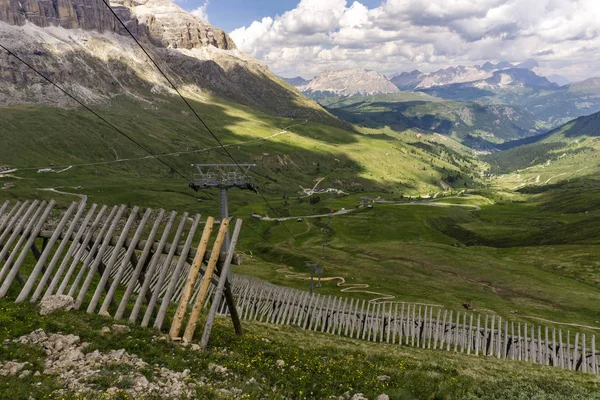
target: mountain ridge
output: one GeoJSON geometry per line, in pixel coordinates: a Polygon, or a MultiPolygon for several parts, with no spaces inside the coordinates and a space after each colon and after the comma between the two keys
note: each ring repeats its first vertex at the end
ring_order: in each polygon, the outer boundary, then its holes
{"type": "MultiPolygon", "coordinates": [[[[146,56],[120,25],[101,0],[28,0],[20,5],[17,1],[3,2],[0,6],[0,32],[5,46],[43,72],[56,83],[90,103],[106,104],[123,93],[144,105],[158,96],[176,96],[171,86],[150,63],[146,56]]],[[[209,95],[226,97],[243,105],[253,107],[273,115],[315,119],[337,125],[342,124],[313,101],[307,99],[271,72],[266,65],[241,52],[225,32],[190,14],[168,0],[126,0],[112,3],[116,12],[176,85],[185,95],[201,99],[209,95]]],[[[71,107],[75,104],[5,52],[0,52],[0,100],[0,104],[34,104],[71,107]]]]}

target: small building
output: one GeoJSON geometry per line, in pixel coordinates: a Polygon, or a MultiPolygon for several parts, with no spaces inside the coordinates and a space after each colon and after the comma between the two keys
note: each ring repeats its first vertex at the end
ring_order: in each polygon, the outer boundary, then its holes
{"type": "Polygon", "coordinates": [[[11,169],[10,165],[0,165],[0,173],[11,170],[11,169]]]}

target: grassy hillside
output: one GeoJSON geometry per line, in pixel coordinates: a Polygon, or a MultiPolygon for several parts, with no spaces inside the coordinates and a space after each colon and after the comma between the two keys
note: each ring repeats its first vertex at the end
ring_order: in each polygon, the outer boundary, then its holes
{"type": "MultiPolygon", "coordinates": [[[[4,398],[18,399],[39,398],[54,398],[125,399],[135,397],[133,374],[143,374],[150,384],[159,383],[165,371],[180,374],[188,369],[188,376],[182,381],[191,388],[193,397],[205,399],[320,399],[362,393],[370,400],[384,393],[394,400],[433,399],[525,399],[548,400],[569,399],[586,400],[599,398],[600,383],[595,376],[524,363],[500,361],[493,358],[391,345],[377,344],[303,331],[290,327],[273,326],[254,322],[244,323],[245,335],[239,338],[234,335],[230,322],[218,318],[208,350],[202,353],[166,341],[155,331],[132,326],[129,334],[101,333],[102,326],[110,327],[114,320],[78,311],[63,312],[40,318],[33,305],[0,301],[1,319],[9,329],[0,330],[0,362],[13,361],[32,363],[25,368],[32,373],[22,379],[16,376],[0,377],[0,392],[4,398]],[[76,334],[89,345],[83,351],[87,354],[97,351],[101,354],[121,349],[140,358],[147,366],[110,364],[82,379],[79,384],[87,388],[82,393],[61,389],[64,385],[60,378],[43,373],[46,354],[39,346],[18,343],[13,340],[41,328],[47,333],[76,334]],[[283,361],[283,366],[276,366],[279,360],[283,361]],[[389,380],[378,380],[385,375],[389,380]]],[[[146,394],[143,398],[152,399],[160,397],[146,394]]]]}
{"type": "MultiPolygon", "coordinates": [[[[529,235],[547,245],[580,244],[578,239],[558,243],[535,225],[506,224],[503,209],[513,210],[515,220],[537,214],[542,222],[556,217],[537,204],[535,196],[526,199],[530,204],[514,204],[511,199],[503,208],[496,204],[492,193],[480,198],[441,198],[465,189],[472,189],[483,167],[462,146],[443,136],[385,130],[357,129],[352,131],[310,122],[270,117],[217,99],[210,105],[194,103],[239,162],[256,162],[255,179],[280,216],[293,217],[327,213],[328,209],[357,208],[362,197],[404,201],[408,198],[437,195],[441,206],[376,204],[374,210],[358,209],[352,214],[323,219],[287,222],[285,227],[276,222],[260,222],[248,217],[253,213],[275,216],[263,201],[254,193],[231,190],[230,212],[248,220],[239,250],[257,255],[239,270],[292,286],[303,285],[301,280],[287,279],[279,270],[284,267],[301,268],[307,259],[320,259],[326,231],[330,238],[325,260],[329,276],[341,276],[348,283],[368,284],[375,291],[398,296],[401,300],[425,302],[460,308],[467,299],[480,307],[504,314],[516,310],[523,314],[563,322],[594,324],[598,317],[592,305],[599,289],[538,268],[536,261],[526,263],[499,256],[496,250],[536,243],[517,241],[529,235]],[[350,194],[332,199],[323,193],[309,198],[299,193],[300,187],[313,188],[317,179],[324,178],[318,188],[339,188],[350,194]],[[455,201],[483,208],[455,206],[455,201]],[[504,233],[489,239],[485,232],[504,233]],[[296,242],[290,240],[287,228],[296,236],[296,242]],[[536,285],[540,288],[533,295],[528,288],[536,285]],[[575,298],[567,293],[581,293],[575,298]]],[[[17,186],[0,191],[0,198],[59,198],[64,203],[75,198],[38,190],[45,187],[88,196],[92,202],[169,208],[217,216],[216,193],[196,193],[187,188],[187,181],[105,128],[82,111],[15,107],[2,109],[0,133],[10,145],[0,149],[0,160],[19,168],[14,177],[1,180],[17,186]],[[49,166],[58,171],[74,166],[60,173],[39,174],[36,167],[49,166]]],[[[110,120],[157,153],[167,153],[162,159],[191,178],[193,172],[188,164],[229,161],[194,119],[173,103],[165,102],[158,108],[143,109],[123,102],[120,107],[102,111],[110,120]]],[[[337,280],[327,284],[323,290],[338,291],[337,280]]]]}
{"type": "Polygon", "coordinates": [[[562,181],[594,175],[599,167],[598,149],[600,149],[600,114],[593,115],[579,118],[555,130],[540,136],[534,141],[483,157],[491,166],[491,172],[499,175],[494,181],[494,185],[502,187],[517,189],[521,187],[546,185],[562,181]]]}
{"type": "MultiPolygon", "coordinates": [[[[473,182],[471,175],[462,173],[473,169],[477,162],[468,155],[454,152],[442,143],[429,142],[414,135],[405,138],[379,131],[347,129],[308,121],[272,117],[214,97],[210,104],[195,102],[194,106],[238,161],[258,164],[253,173],[257,184],[267,194],[297,193],[302,187],[313,187],[317,178],[325,178],[328,186],[354,192],[374,190],[417,194],[443,189],[442,181],[454,180],[450,185],[463,186],[473,182]]],[[[176,192],[190,198],[186,180],[177,180],[176,174],[156,160],[147,158],[148,154],[106,126],[92,115],[80,109],[72,110],[20,106],[0,109],[0,136],[5,144],[0,150],[0,164],[8,164],[19,169],[12,180],[17,186],[9,192],[30,194],[38,187],[69,188],[83,186],[83,192],[96,201],[128,201],[128,191],[119,189],[143,188],[135,197],[153,205],[152,196],[145,196],[142,192],[176,192]],[[73,167],[61,173],[39,174],[37,170],[46,166],[58,170],[73,167]]],[[[175,100],[158,98],[153,104],[143,106],[123,100],[100,113],[175,169],[191,178],[194,171],[189,164],[231,162],[200,123],[175,100]]],[[[11,196],[6,191],[1,196],[11,196]]]]}
{"type": "Polygon", "coordinates": [[[399,96],[394,95],[344,98],[336,102],[330,101],[325,104],[332,113],[347,121],[374,128],[381,128],[387,126],[396,131],[403,131],[410,128],[417,128],[450,136],[472,147],[479,147],[530,136],[538,132],[538,127],[532,115],[513,107],[497,105],[484,105],[468,102],[443,101],[420,93],[412,93],[409,99],[404,94],[399,96]]]}

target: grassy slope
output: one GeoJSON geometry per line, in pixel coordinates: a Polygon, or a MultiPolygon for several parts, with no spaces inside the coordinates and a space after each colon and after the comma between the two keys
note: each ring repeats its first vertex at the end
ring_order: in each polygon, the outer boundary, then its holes
{"type": "MultiPolygon", "coordinates": [[[[378,205],[373,213],[359,213],[333,219],[331,229],[333,237],[326,261],[329,274],[345,277],[349,283],[366,283],[378,291],[400,295],[403,301],[421,301],[458,308],[467,299],[482,307],[505,313],[517,309],[528,314],[559,320],[592,323],[598,319],[589,302],[598,295],[596,287],[581,286],[578,282],[556,280],[556,276],[527,264],[498,258],[490,248],[460,246],[476,244],[496,247],[495,239],[483,240],[486,230],[502,231],[509,235],[528,235],[527,225],[515,223],[508,227],[496,207],[482,200],[483,211],[479,213],[457,208],[409,207],[378,205]],[[554,302],[554,293],[559,290],[582,293],[578,298],[564,297],[554,302]],[[544,282],[535,294],[529,293],[527,286],[535,286],[536,281],[544,282]],[[517,275],[523,283],[512,283],[517,275]],[[473,234],[480,240],[472,244],[473,234]]],[[[291,125],[288,133],[272,140],[229,147],[238,160],[257,162],[257,180],[267,195],[277,193],[270,199],[281,215],[305,215],[327,212],[326,196],[314,207],[297,195],[298,185],[312,187],[316,177],[325,177],[322,187],[340,187],[355,193],[349,198],[334,201],[334,209],[357,207],[360,196],[398,198],[402,195],[432,194],[439,191],[440,180],[452,177],[456,186],[465,188],[461,181],[475,175],[474,164],[467,164],[458,145],[453,149],[435,136],[371,131],[352,132],[313,123],[272,118],[221,101],[209,106],[196,104],[224,142],[228,144],[267,136],[291,125]],[[283,192],[290,199],[281,200],[283,192]]],[[[154,160],[140,160],[135,162],[73,168],[60,174],[37,174],[35,170],[17,172],[16,188],[0,191],[0,198],[56,197],[67,203],[74,198],[37,191],[37,187],[53,187],[89,195],[91,201],[110,204],[122,203],[199,212],[216,216],[216,203],[209,200],[206,193],[198,194],[207,201],[195,202],[196,195],[186,187],[186,183],[154,160]]],[[[2,159],[16,166],[68,165],[83,161],[115,160],[114,148],[120,158],[145,156],[138,149],[107,131],[79,111],[57,111],[48,109],[14,108],[3,110],[3,135],[8,136],[11,147],[2,147],[2,159]],[[100,140],[96,135],[99,130],[105,135],[100,140]]],[[[210,137],[197,130],[197,123],[176,105],[166,102],[160,109],[144,110],[124,104],[122,109],[112,109],[105,115],[157,152],[198,149],[215,146],[210,137]]],[[[291,245],[287,238],[287,229],[274,223],[252,221],[247,222],[241,250],[258,252],[265,239],[277,245],[260,255],[263,261],[242,271],[252,272],[276,281],[283,279],[276,271],[282,264],[295,267],[303,266],[306,258],[319,258],[326,220],[286,223],[298,237],[298,244],[291,245]]],[[[254,194],[231,191],[231,211],[244,219],[254,212],[273,214],[254,194]]],[[[222,162],[224,156],[213,149],[210,153],[164,158],[181,170],[188,171],[190,162],[222,162]]],[[[531,212],[532,207],[518,206],[515,210],[519,219],[531,212]]],[[[329,284],[325,290],[338,291],[329,284]]],[[[300,286],[300,281],[287,283],[300,286]]]]}
{"type": "MultiPolygon", "coordinates": [[[[447,201],[476,203],[484,209],[473,213],[465,209],[417,206],[376,205],[374,209],[332,219],[330,228],[326,219],[287,223],[298,243],[291,243],[282,224],[250,220],[251,212],[272,213],[254,194],[231,191],[231,212],[247,220],[239,250],[256,255],[237,270],[289,286],[306,287],[305,282],[288,278],[277,270],[285,266],[301,269],[306,259],[320,259],[325,228],[330,230],[331,240],[325,256],[326,276],[343,276],[348,283],[367,283],[377,292],[396,295],[401,300],[434,303],[458,310],[463,301],[470,300],[480,309],[489,309],[517,320],[527,320],[527,315],[565,322],[595,324],[599,317],[596,306],[599,290],[596,270],[584,267],[592,282],[576,280],[582,265],[571,265],[568,270],[550,267],[561,263],[563,245],[580,254],[598,254],[595,243],[583,243],[577,237],[531,250],[517,240],[531,233],[545,237],[549,230],[541,226],[554,220],[561,211],[552,211],[538,194],[522,194],[499,203],[492,191],[483,194],[497,203],[492,205],[486,198],[447,201]],[[529,224],[533,214],[537,224],[529,224]],[[506,242],[515,234],[517,239],[506,242]]],[[[464,188],[480,167],[459,144],[442,140],[439,136],[365,129],[354,132],[320,124],[274,118],[216,99],[212,106],[195,104],[225,143],[233,144],[270,135],[290,125],[289,132],[270,141],[234,145],[229,148],[238,160],[257,162],[257,180],[280,214],[294,216],[326,212],[330,206],[324,194],[315,206],[297,196],[298,186],[312,187],[316,177],[325,177],[322,187],[339,187],[352,192],[351,196],[332,200],[333,209],[357,207],[362,196],[393,198],[441,191],[439,181],[453,177],[455,188],[464,188]]],[[[216,214],[216,204],[201,192],[204,202],[196,202],[196,195],[186,187],[186,183],[154,160],[143,160],[127,163],[77,167],[60,174],[37,174],[35,170],[18,170],[15,189],[0,190],[0,198],[58,197],[63,204],[74,198],[37,191],[36,187],[56,187],[75,192],[77,185],[93,201],[110,204],[121,203],[216,214]]],[[[19,167],[74,164],[79,162],[115,160],[114,148],[120,158],[146,156],[81,112],[19,107],[1,110],[0,134],[11,145],[0,148],[0,161],[19,167]]],[[[158,108],[140,110],[139,106],[122,103],[122,107],[103,112],[114,122],[156,152],[192,150],[215,146],[211,138],[197,128],[198,124],[177,105],[167,101],[158,108]]],[[[224,156],[213,150],[209,153],[164,158],[179,169],[189,171],[190,162],[223,162],[224,156]]],[[[339,294],[334,282],[326,283],[320,291],[339,294]]],[[[564,224],[582,222],[579,215],[564,219],[564,224]]],[[[469,369],[470,360],[455,367],[469,369]]]]}
{"type": "Polygon", "coordinates": [[[480,139],[491,143],[496,142],[500,143],[504,141],[529,136],[537,132],[536,121],[527,113],[511,107],[499,106],[488,106],[467,102],[442,101],[438,99],[419,94],[422,98],[415,94],[413,99],[408,99],[404,96],[397,98],[389,96],[352,97],[335,102],[331,102],[326,104],[332,113],[348,121],[366,126],[379,128],[388,126],[395,130],[402,131],[408,128],[417,128],[449,135],[465,143],[474,144],[480,139]]]}
{"type": "MultiPolygon", "coordinates": [[[[491,358],[398,346],[374,344],[295,329],[256,323],[244,323],[245,335],[239,338],[234,335],[230,322],[218,318],[207,353],[200,353],[157,339],[157,332],[133,326],[129,335],[101,334],[100,327],[111,324],[112,320],[78,311],[62,312],[41,318],[30,304],[18,305],[2,300],[0,304],[2,327],[0,331],[0,362],[10,360],[31,362],[33,371],[43,371],[45,353],[37,348],[6,341],[42,328],[49,332],[73,333],[80,336],[82,341],[92,344],[85,351],[106,351],[124,349],[131,354],[135,354],[150,364],[180,372],[189,368],[193,379],[207,378],[211,385],[198,386],[195,397],[205,399],[228,398],[216,393],[221,388],[239,388],[249,398],[282,399],[322,399],[341,395],[345,392],[365,394],[369,399],[386,392],[393,400],[426,399],[599,399],[600,383],[598,377],[518,362],[502,362],[491,358]],[[225,367],[235,375],[226,379],[207,368],[211,362],[225,367]],[[390,381],[377,381],[379,375],[389,375],[390,381]],[[276,360],[284,360],[284,368],[275,367],[276,360]],[[248,383],[253,377],[257,383],[248,383]]],[[[43,375],[38,377],[32,375],[22,379],[7,377],[0,379],[0,394],[5,398],[17,399],[40,398],[55,398],[51,391],[61,388],[60,382],[43,375]]],[[[105,391],[113,385],[127,390],[126,382],[120,382],[117,368],[113,371],[106,369],[96,380],[96,393],[86,394],[86,398],[107,398],[105,391]]],[[[143,372],[151,382],[154,378],[152,369],[143,372]]],[[[79,398],[68,394],[64,398],[79,398]]],[[[129,398],[122,393],[119,398],[129,398]]]]}
{"type": "MultiPolygon", "coordinates": [[[[346,190],[370,190],[403,191],[415,194],[439,189],[438,182],[463,170],[470,170],[474,162],[456,154],[451,158],[443,156],[444,144],[433,144],[441,156],[433,156],[425,149],[415,146],[415,137],[405,140],[385,134],[353,131],[311,122],[271,117],[215,98],[211,105],[196,103],[197,108],[222,142],[231,145],[229,151],[241,162],[254,162],[257,182],[265,192],[279,193],[299,190],[299,186],[312,187],[316,178],[325,177],[329,186],[341,186],[346,190]],[[270,136],[286,129],[286,134],[264,142],[254,140],[270,136]]],[[[158,187],[175,192],[186,192],[186,182],[168,178],[175,175],[157,161],[144,159],[125,163],[76,167],[61,174],[40,175],[36,173],[38,167],[53,165],[56,169],[76,164],[113,161],[117,158],[144,158],[147,154],[103,125],[97,119],[81,110],[61,110],[31,107],[13,107],[0,110],[0,135],[6,145],[0,149],[0,161],[22,169],[17,175],[25,179],[18,182],[16,192],[26,193],[31,187],[87,186],[92,199],[122,201],[127,195],[117,187],[145,187],[147,191],[156,191],[158,187]]],[[[181,111],[182,107],[173,101],[156,104],[146,109],[123,101],[118,107],[100,111],[105,117],[156,154],[210,149],[205,152],[162,157],[165,161],[186,174],[192,175],[191,163],[224,162],[227,158],[212,138],[189,113],[181,111]]],[[[155,202],[148,198],[146,204],[155,202]]]]}
{"type": "MultiPolygon", "coordinates": [[[[440,199],[439,202],[475,203],[482,207],[481,212],[455,207],[435,207],[412,205],[376,204],[372,210],[362,209],[350,215],[287,223],[297,239],[295,244],[286,239],[284,227],[271,222],[247,221],[253,230],[262,231],[262,237],[270,242],[261,245],[254,235],[245,236],[244,247],[264,250],[238,268],[238,272],[251,274],[285,285],[306,288],[307,284],[301,279],[286,277],[284,266],[292,266],[296,272],[303,272],[304,260],[320,260],[326,267],[325,277],[344,277],[346,285],[368,284],[373,292],[396,295],[402,301],[438,304],[460,311],[463,302],[470,299],[477,309],[498,313],[509,319],[530,321],[526,315],[557,321],[598,326],[597,298],[600,294],[597,272],[588,270],[588,276],[595,276],[594,280],[576,279],[577,271],[590,268],[571,264],[570,272],[550,267],[562,260],[561,251],[564,245],[587,253],[598,254],[599,235],[594,233],[595,242],[578,242],[578,236],[563,237],[561,242],[551,242],[533,252],[524,237],[551,238],[553,221],[559,213],[543,211],[543,204],[533,198],[522,204],[506,201],[494,204],[483,198],[440,199]],[[325,240],[324,229],[330,230],[329,246],[325,250],[325,258],[321,260],[321,244],[325,240]]],[[[317,203],[312,213],[305,209],[306,205],[290,200],[288,207],[290,215],[305,215],[322,211],[317,203]]],[[[565,226],[578,222],[593,226],[594,220],[575,215],[561,218],[565,226]]],[[[332,201],[333,209],[356,207],[359,198],[332,201]]],[[[324,283],[320,291],[340,294],[339,280],[324,283]]],[[[354,294],[358,297],[374,298],[378,295],[354,294]]]]}
{"type": "Polygon", "coordinates": [[[499,175],[491,183],[496,187],[501,188],[518,189],[522,187],[532,187],[546,185],[569,180],[593,176],[600,165],[598,154],[600,147],[600,114],[595,114],[586,117],[582,117],[540,137],[539,141],[515,147],[505,151],[488,155],[483,158],[491,165],[491,172],[499,175]]]}

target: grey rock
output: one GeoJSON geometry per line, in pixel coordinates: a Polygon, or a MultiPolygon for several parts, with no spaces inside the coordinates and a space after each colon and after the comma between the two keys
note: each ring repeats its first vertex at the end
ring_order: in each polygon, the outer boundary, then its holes
{"type": "Polygon", "coordinates": [[[16,375],[22,371],[25,367],[27,363],[20,363],[12,361],[9,361],[4,364],[0,370],[0,375],[5,376],[9,376],[16,375]]]}
{"type": "Polygon", "coordinates": [[[368,400],[367,396],[366,398],[362,393],[355,393],[351,398],[351,400],[368,400]]]}
{"type": "Polygon", "coordinates": [[[74,308],[74,301],[71,296],[63,295],[54,295],[43,298],[40,304],[40,315],[44,316],[52,313],[59,310],[63,310],[68,311],[74,308]]]}
{"type": "Polygon", "coordinates": [[[113,324],[112,327],[112,332],[119,334],[123,334],[131,332],[129,327],[125,325],[113,324]]]}
{"type": "Polygon", "coordinates": [[[380,375],[382,376],[378,376],[377,379],[379,381],[389,381],[391,378],[389,376],[385,375],[380,375]]]}
{"type": "Polygon", "coordinates": [[[276,361],[276,366],[279,367],[283,367],[285,366],[285,362],[282,360],[280,359],[276,361]]]}
{"type": "Polygon", "coordinates": [[[385,394],[381,394],[375,399],[378,400],[390,400],[389,396],[385,394]]]}

